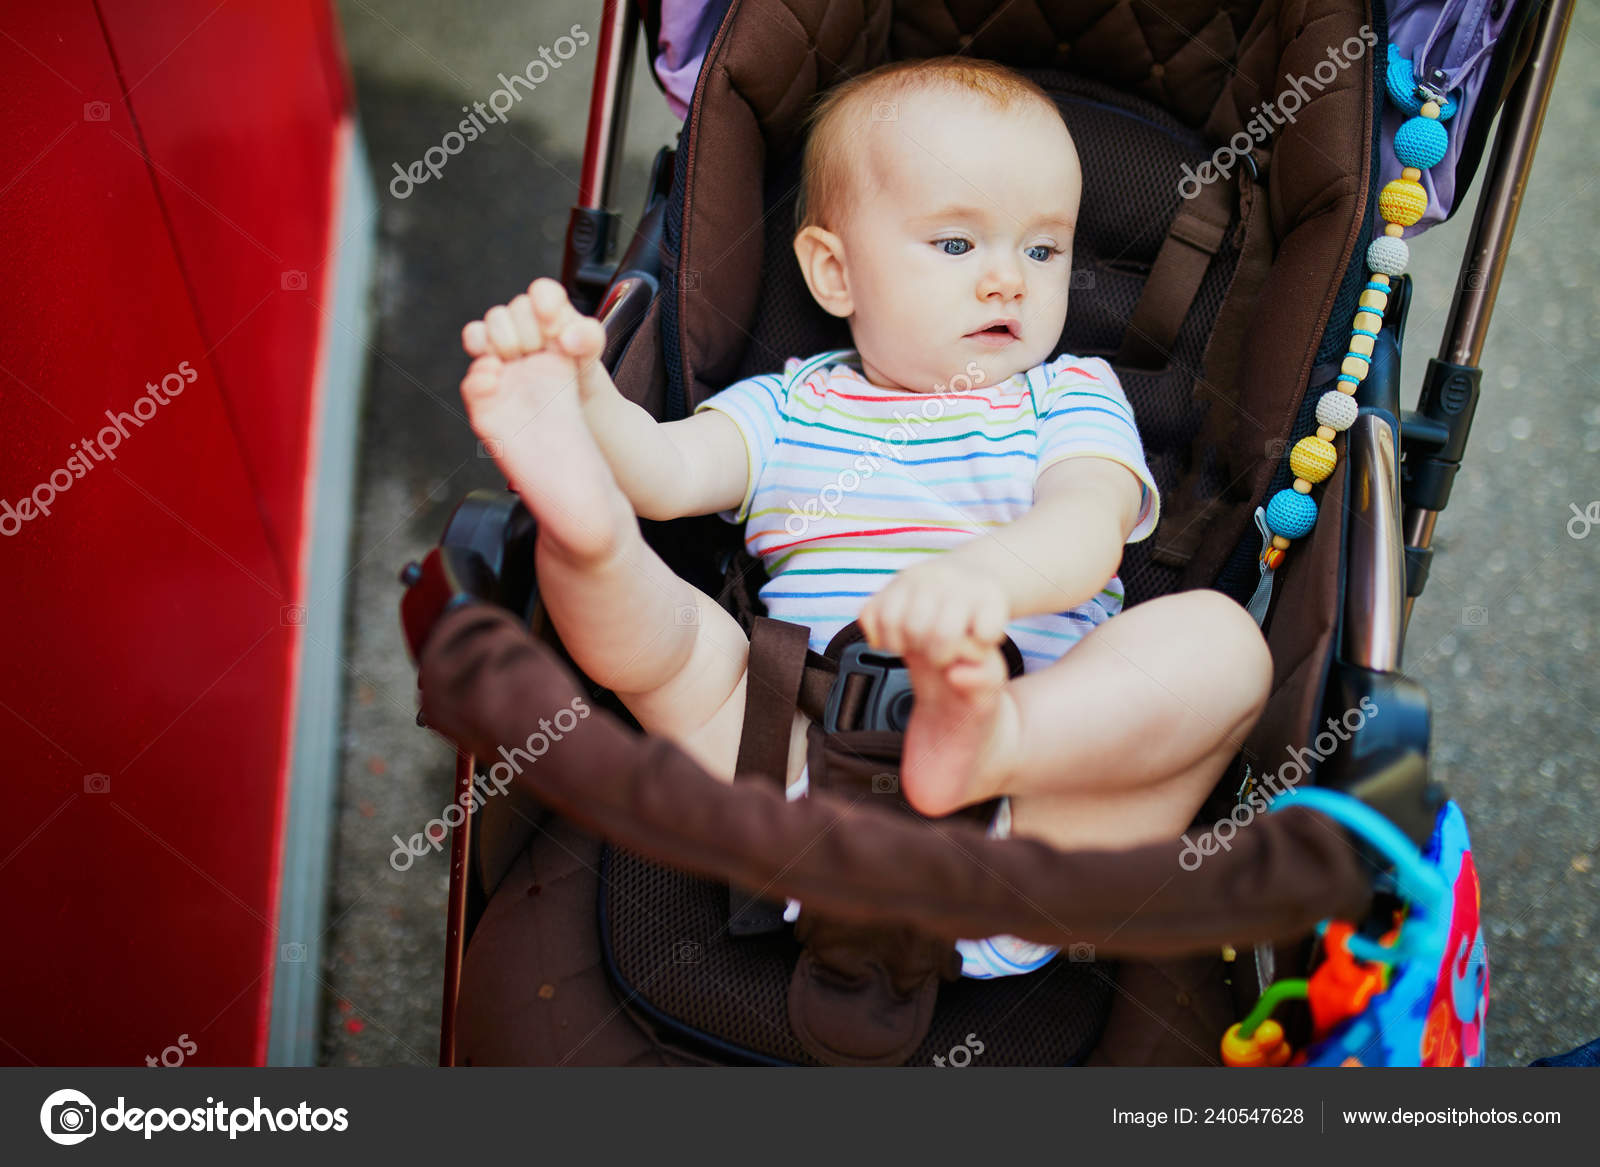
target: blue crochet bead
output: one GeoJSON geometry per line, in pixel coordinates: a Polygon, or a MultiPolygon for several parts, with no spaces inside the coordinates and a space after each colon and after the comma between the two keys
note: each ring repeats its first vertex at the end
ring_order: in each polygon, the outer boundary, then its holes
{"type": "Polygon", "coordinates": [[[1361,379],[1349,374],[1340,374],[1337,378],[1338,381],[1345,382],[1355,385],[1360,385],[1361,379]]]}
{"type": "Polygon", "coordinates": [[[1317,504],[1307,495],[1301,494],[1290,487],[1277,492],[1269,502],[1265,515],[1267,524],[1274,533],[1292,539],[1300,538],[1310,532],[1314,526],[1317,514],[1317,504]]]}
{"type": "Polygon", "coordinates": [[[1397,52],[1395,46],[1390,45],[1385,81],[1390,102],[1408,114],[1417,115],[1422,103],[1415,93],[1415,80],[1411,62],[1397,52]]]}
{"type": "Polygon", "coordinates": [[[1394,138],[1394,148],[1396,156],[1402,165],[1427,170],[1439,163],[1445,156],[1448,146],[1448,133],[1438,120],[1417,116],[1408,119],[1401,125],[1394,138]]]}

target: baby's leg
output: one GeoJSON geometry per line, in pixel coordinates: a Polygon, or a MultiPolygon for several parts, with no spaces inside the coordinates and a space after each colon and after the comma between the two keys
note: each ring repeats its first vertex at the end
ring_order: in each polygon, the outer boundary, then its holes
{"type": "Polygon", "coordinates": [[[613,691],[646,730],[673,739],[713,773],[731,781],[741,728],[748,644],[741,628],[717,603],[672,572],[643,540],[635,515],[588,430],[581,411],[573,359],[547,349],[506,363],[489,356],[476,361],[461,388],[474,428],[539,522],[535,564],[542,601],[569,654],[588,677],[613,691]]]}
{"type": "Polygon", "coordinates": [[[1162,597],[1131,608],[1099,627],[1051,667],[1017,680],[1010,687],[1018,709],[1020,729],[1017,752],[1006,792],[1012,794],[1015,833],[1043,838],[1062,848],[1124,848],[1177,839],[1190,823],[1259,716],[1270,692],[1272,660],[1257,626],[1240,606],[1217,591],[1201,589],[1162,597]]]}
{"type": "MultiPolygon", "coordinates": [[[[1181,836],[1266,703],[1272,676],[1271,658],[1258,629],[1243,608],[1218,592],[1202,589],[1158,598],[1133,607],[1095,629],[1055,664],[1007,683],[993,702],[977,701],[971,715],[975,722],[993,727],[970,786],[959,794],[958,806],[1004,793],[1013,797],[1013,832],[1044,839],[1061,848],[1125,848],[1181,836]]],[[[917,776],[908,769],[905,784],[914,787],[917,776]]]]}

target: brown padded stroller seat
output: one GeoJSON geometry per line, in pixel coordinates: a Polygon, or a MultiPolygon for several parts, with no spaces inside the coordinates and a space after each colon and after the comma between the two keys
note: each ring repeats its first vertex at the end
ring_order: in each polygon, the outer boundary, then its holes
{"type": "MultiPolygon", "coordinates": [[[[1150,271],[1179,210],[1177,158],[1196,161],[1240,130],[1252,111],[1369,26],[1379,45],[1325,84],[1305,87],[1305,104],[1227,183],[1230,219],[1164,363],[1119,367],[1165,499],[1156,539],[1129,548],[1122,572],[1132,603],[1184,587],[1215,586],[1242,600],[1255,583],[1252,511],[1289,478],[1280,452],[1311,427],[1311,402],[1335,376],[1363,273],[1351,260],[1366,243],[1376,126],[1374,68],[1381,67],[1385,29],[1362,0],[1014,0],[1004,4],[875,0],[735,0],[706,61],[678,154],[678,176],[667,210],[663,289],[612,371],[620,389],[664,421],[683,415],[728,382],[849,341],[808,299],[788,248],[801,119],[812,96],[843,78],[891,59],[963,52],[1020,67],[1058,97],[1084,155],[1085,189],[1074,295],[1061,350],[1116,357],[1150,271]],[[1147,152],[1150,124],[1173,146],[1159,159],[1147,152]],[[1147,124],[1119,142],[1118,118],[1147,124]]],[[[611,987],[595,916],[601,845],[577,821],[674,865],[730,879],[738,862],[652,835],[641,823],[668,824],[668,807],[620,803],[592,804],[552,766],[542,808],[489,801],[482,829],[479,876],[491,896],[463,963],[457,1056],[469,1064],[691,1064],[711,1055],[676,1043],[611,987]]],[[[1229,872],[1180,874],[1174,854],[1058,858],[1084,894],[1073,932],[1120,960],[1107,1025],[1087,1060],[1092,1064],[1216,1064],[1216,1039],[1235,1015],[1216,946],[1182,934],[1186,896],[1198,935],[1233,912],[1242,948],[1256,938],[1291,941],[1322,915],[1358,912],[1370,893],[1363,869],[1337,828],[1306,811],[1286,811],[1242,834],[1229,872]],[[1150,919],[1111,921],[1095,917],[1093,893],[1113,867],[1152,892],[1150,919]],[[1149,931],[1163,918],[1176,930],[1165,942],[1149,931]]],[[[1306,740],[1320,709],[1337,623],[1346,462],[1342,456],[1319,498],[1324,515],[1279,576],[1280,609],[1266,627],[1275,667],[1274,691],[1241,756],[1259,770],[1306,740]]],[[[507,622],[458,612],[443,620],[423,661],[424,710],[430,724],[484,754],[509,737],[515,695],[534,709],[507,622]]],[[[759,569],[719,570],[739,541],[725,523],[691,519],[664,558],[737,611],[749,612],[759,569]]],[[[974,895],[970,914],[918,904],[908,892],[895,903],[945,934],[982,926],[1059,944],[1062,937],[1021,906],[1005,914],[993,894],[974,895]]],[[[743,790],[723,801],[738,829],[783,838],[770,790],[743,790]]],[[[825,904],[838,891],[800,861],[772,886],[825,904]]],[[[663,799],[686,759],[654,742],[663,799]]],[[[1047,861],[1029,843],[1012,841],[1019,871],[1047,861]]],[[[1003,868],[1002,854],[976,835],[961,847],[1003,868]]],[[[790,817],[841,811],[824,797],[790,817]]],[[[703,833],[717,813],[683,809],[703,833]]]]}

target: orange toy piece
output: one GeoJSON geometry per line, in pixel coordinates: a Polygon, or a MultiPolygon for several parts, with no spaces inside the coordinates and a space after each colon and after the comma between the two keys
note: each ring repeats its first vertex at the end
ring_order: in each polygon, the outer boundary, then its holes
{"type": "Polygon", "coordinates": [[[1229,1027],[1221,1041],[1221,1055],[1225,1065],[1236,1068],[1279,1067],[1285,1065],[1292,1053],[1280,1024],[1270,1018],[1260,1022],[1251,1038],[1240,1037],[1241,1022],[1229,1027]]]}
{"type": "Polygon", "coordinates": [[[1309,979],[1307,995],[1313,1018],[1315,1036],[1319,1041],[1341,1022],[1360,1013],[1372,997],[1387,988],[1388,969],[1383,965],[1359,961],[1350,954],[1346,942],[1355,930],[1348,922],[1329,922],[1323,937],[1326,958],[1309,979]]]}

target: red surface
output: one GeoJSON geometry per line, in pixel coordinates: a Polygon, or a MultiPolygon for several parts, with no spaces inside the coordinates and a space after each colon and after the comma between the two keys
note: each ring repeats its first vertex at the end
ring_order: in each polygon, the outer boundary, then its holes
{"type": "Polygon", "coordinates": [[[0,537],[0,601],[10,618],[0,688],[0,744],[10,796],[0,828],[0,929],[12,951],[0,973],[0,1063],[140,1065],[188,1035],[187,1065],[259,1063],[279,943],[274,924],[296,632],[302,529],[314,362],[327,323],[317,306],[333,258],[327,256],[336,120],[347,100],[328,11],[312,3],[103,0],[104,25],[89,0],[9,7],[0,24],[0,112],[8,129],[0,150],[0,257],[8,301],[0,331],[0,498],[14,504],[76,453],[73,448],[186,361],[197,378],[56,498],[51,511],[0,537]],[[284,289],[283,270],[306,271],[306,290],[284,289]]]}

